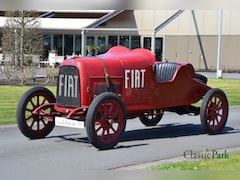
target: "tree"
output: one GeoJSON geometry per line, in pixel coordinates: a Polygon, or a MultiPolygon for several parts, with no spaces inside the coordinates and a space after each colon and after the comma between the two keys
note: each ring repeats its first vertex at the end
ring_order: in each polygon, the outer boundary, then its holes
{"type": "Polygon", "coordinates": [[[21,78],[23,85],[27,79],[33,77],[35,67],[34,66],[39,63],[40,58],[43,52],[42,34],[40,30],[40,21],[38,17],[38,13],[34,11],[7,11],[5,15],[7,17],[5,23],[3,30],[2,45],[4,58],[8,65],[17,70],[20,74],[20,78],[21,78]]]}

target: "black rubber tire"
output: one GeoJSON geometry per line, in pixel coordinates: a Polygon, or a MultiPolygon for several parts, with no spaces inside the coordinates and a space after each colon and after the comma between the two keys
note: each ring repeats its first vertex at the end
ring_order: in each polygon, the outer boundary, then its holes
{"type": "MultiPolygon", "coordinates": [[[[40,86],[36,86],[26,91],[20,99],[17,106],[16,114],[17,124],[22,134],[31,139],[38,139],[43,138],[49,134],[53,129],[55,125],[54,120],[52,121],[45,121],[34,115],[32,113],[39,105],[47,103],[52,103],[56,102],[55,97],[51,91],[46,88],[40,86]],[[38,99],[35,101],[34,97],[38,99]]],[[[51,113],[51,110],[48,111],[51,113]]]]}
{"type": "Polygon", "coordinates": [[[92,145],[101,150],[104,150],[113,148],[116,146],[125,130],[126,124],[126,112],[125,107],[121,99],[115,94],[111,92],[104,92],[97,96],[91,103],[86,116],[86,129],[89,141],[92,145]],[[117,123],[117,128],[112,125],[116,125],[117,123]],[[101,132],[101,135],[97,134],[101,132]],[[110,131],[114,131],[110,133],[110,131]],[[107,135],[104,134],[107,133],[107,135]]]}
{"type": "Polygon", "coordinates": [[[227,98],[225,94],[222,90],[215,88],[214,89],[210,89],[205,95],[203,99],[202,104],[200,110],[200,114],[201,122],[202,126],[205,131],[206,132],[210,134],[216,134],[222,131],[226,124],[228,116],[228,110],[229,110],[227,98]]]}
{"type": "Polygon", "coordinates": [[[208,78],[203,75],[196,73],[195,74],[195,79],[205,84],[207,84],[208,78]]]}
{"type": "Polygon", "coordinates": [[[146,126],[156,126],[161,120],[163,116],[163,113],[161,114],[154,115],[154,114],[150,112],[147,112],[145,113],[140,116],[139,117],[140,120],[142,124],[144,124],[146,126]]]}

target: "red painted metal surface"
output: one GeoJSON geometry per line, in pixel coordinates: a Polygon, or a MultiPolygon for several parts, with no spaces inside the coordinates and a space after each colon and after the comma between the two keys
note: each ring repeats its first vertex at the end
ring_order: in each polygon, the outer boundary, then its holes
{"type": "MultiPolygon", "coordinates": [[[[128,117],[135,117],[147,110],[152,109],[160,109],[191,104],[199,101],[210,88],[205,84],[194,79],[195,72],[193,66],[187,63],[180,63],[170,80],[162,82],[157,82],[154,70],[155,66],[162,62],[156,62],[154,54],[150,51],[145,49],[140,49],[130,50],[121,46],[112,47],[107,53],[94,57],[78,58],[66,59],[60,66],[74,66],[79,68],[81,100],[81,105],[84,109],[88,108],[95,96],[107,90],[113,91],[120,96],[124,103],[126,108],[128,117]]],[[[55,110],[63,112],[68,112],[67,107],[61,107],[55,106],[55,110]]]]}

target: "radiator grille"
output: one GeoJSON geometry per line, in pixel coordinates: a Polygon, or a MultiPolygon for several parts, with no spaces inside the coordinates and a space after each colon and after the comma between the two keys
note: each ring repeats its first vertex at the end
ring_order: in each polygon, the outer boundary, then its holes
{"type": "Polygon", "coordinates": [[[58,106],[69,107],[79,107],[81,106],[80,91],[80,80],[79,73],[78,69],[74,66],[61,66],[60,69],[58,78],[57,93],[57,97],[56,102],[58,106]]]}

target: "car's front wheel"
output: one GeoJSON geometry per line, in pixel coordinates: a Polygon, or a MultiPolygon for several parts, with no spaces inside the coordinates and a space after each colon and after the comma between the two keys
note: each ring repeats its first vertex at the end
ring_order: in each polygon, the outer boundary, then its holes
{"type": "MultiPolygon", "coordinates": [[[[54,103],[55,101],[55,97],[51,91],[43,87],[37,86],[26,91],[20,99],[18,104],[16,113],[17,123],[20,130],[25,136],[31,139],[37,139],[42,138],[46,136],[51,132],[54,127],[55,126],[53,117],[50,118],[46,116],[41,117],[35,114],[33,114],[34,110],[40,106],[45,104],[54,103]]],[[[49,107],[41,110],[47,115],[51,115],[53,108],[49,107]]]]}
{"type": "Polygon", "coordinates": [[[111,92],[104,92],[96,97],[91,103],[87,113],[86,120],[86,129],[89,141],[91,143],[97,148],[100,149],[108,149],[112,148],[117,145],[118,141],[119,143],[120,138],[124,132],[126,124],[126,111],[123,103],[121,99],[115,94],[111,92]]]}

